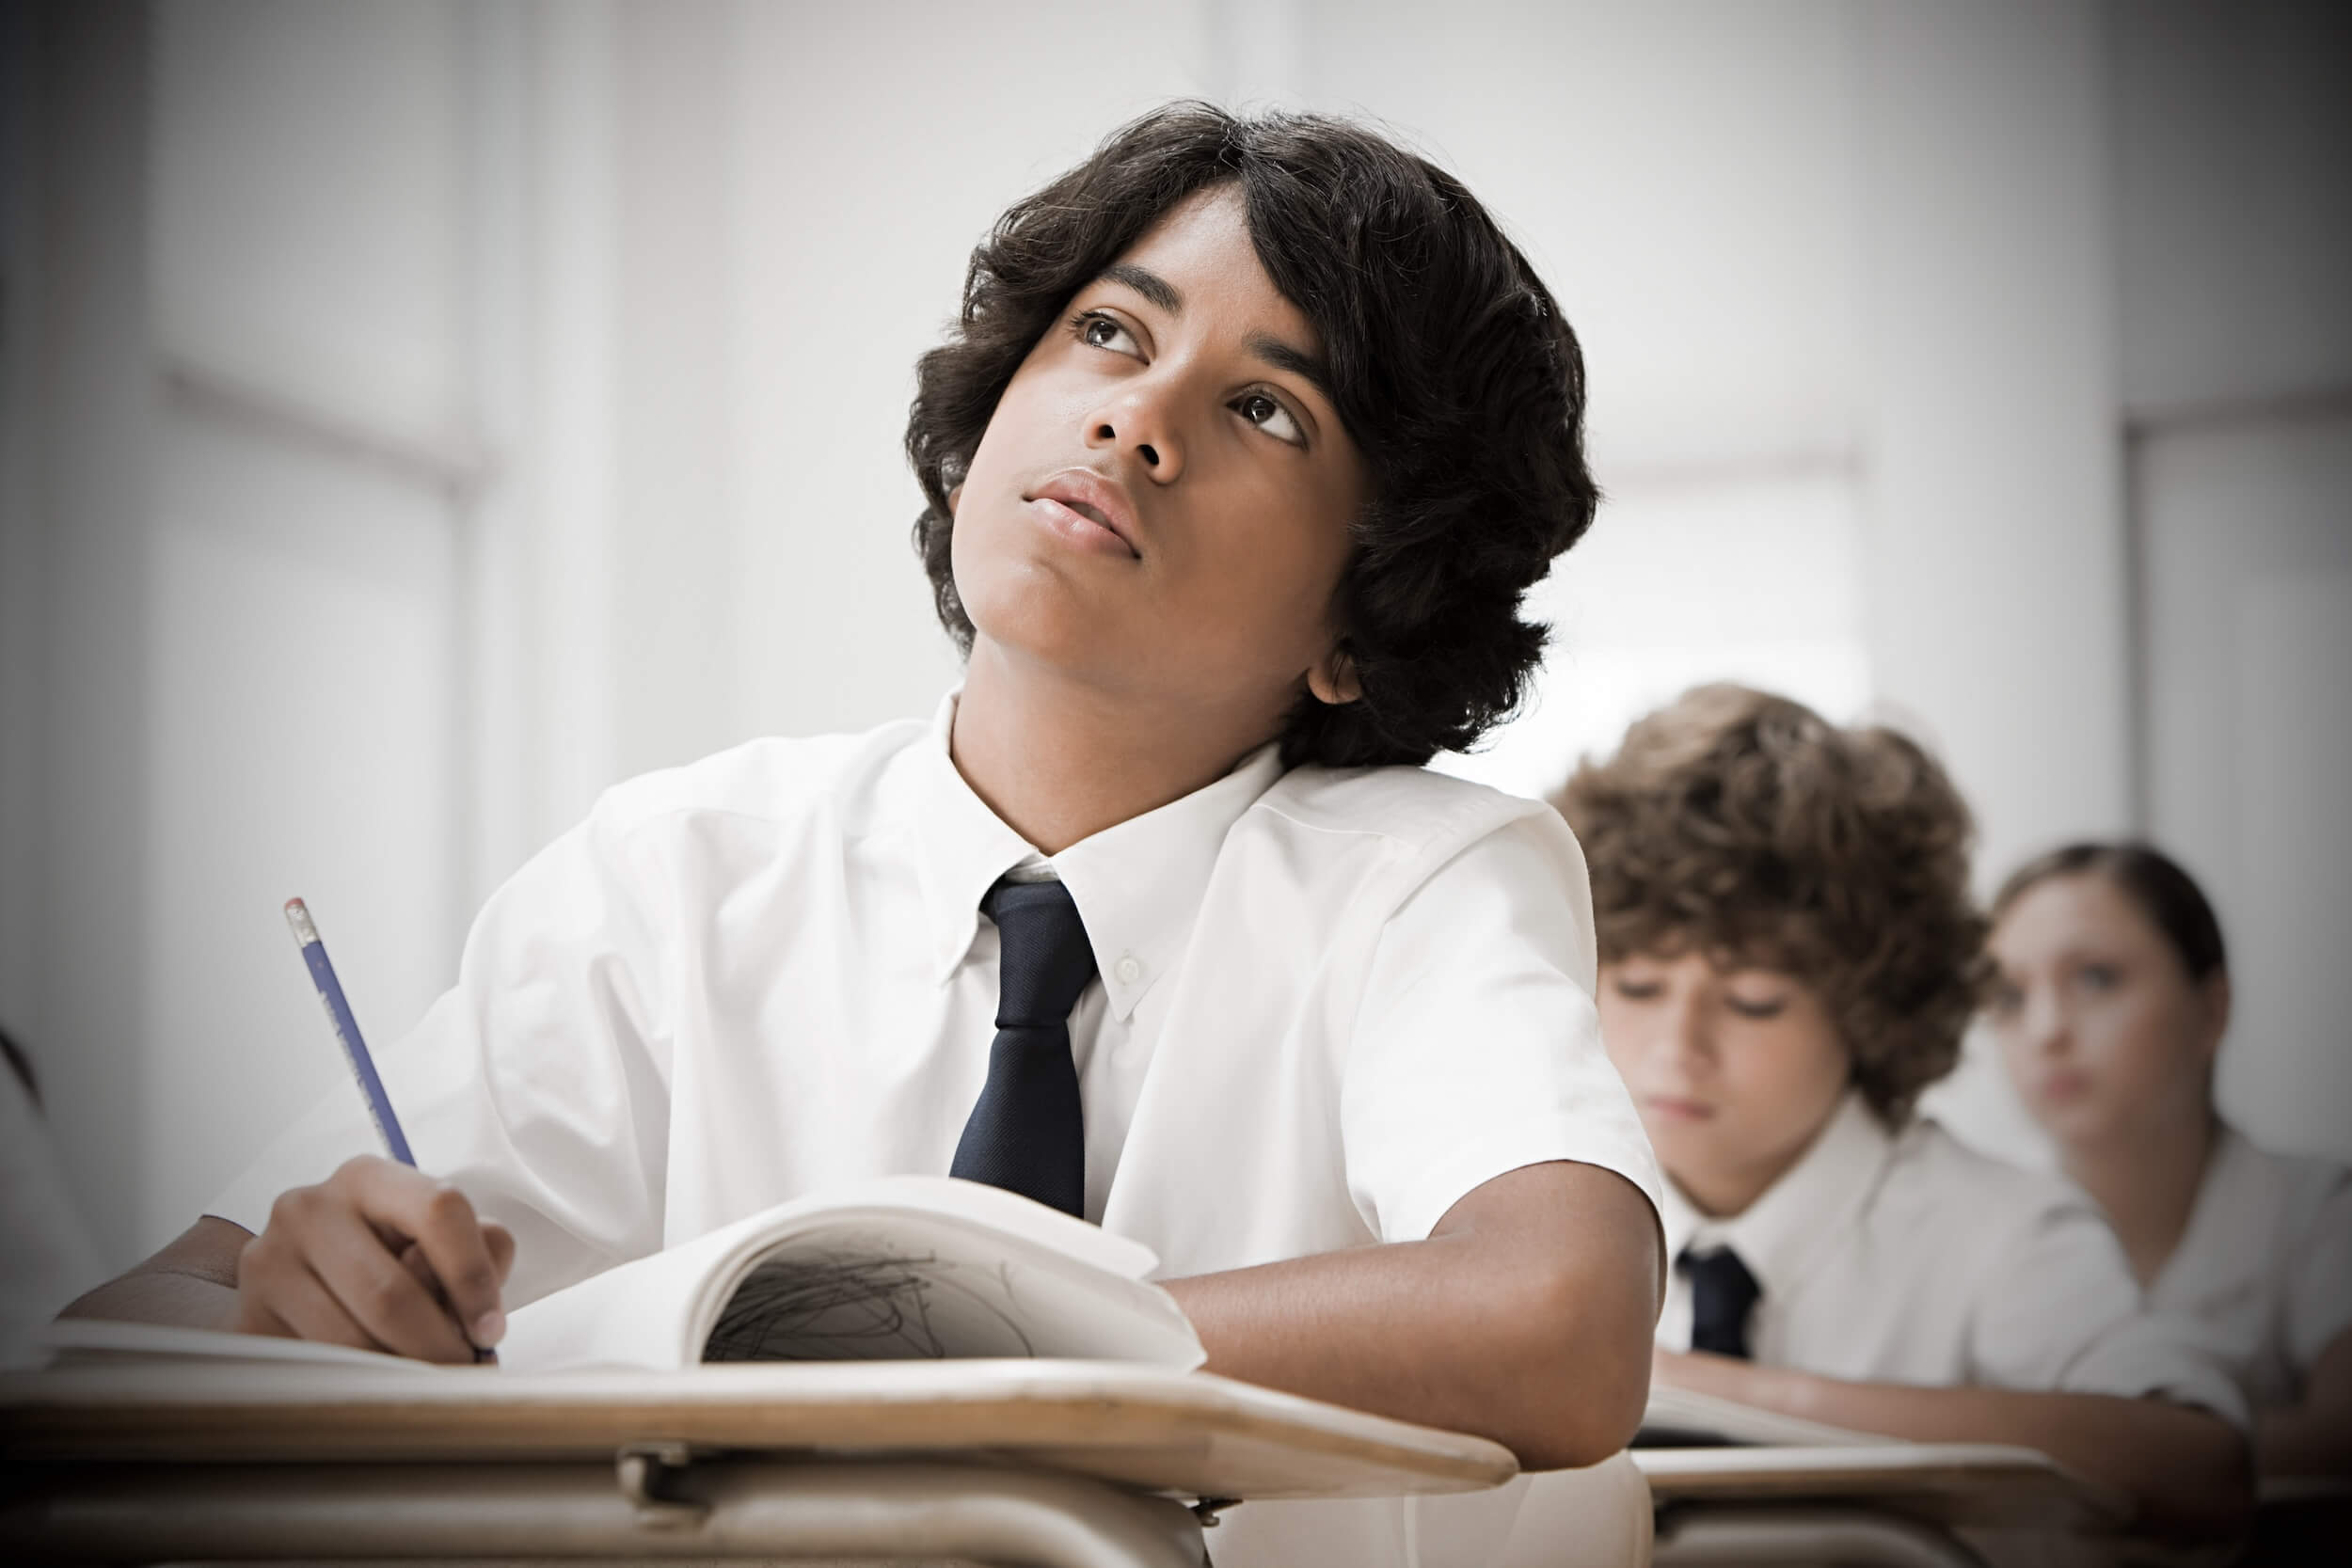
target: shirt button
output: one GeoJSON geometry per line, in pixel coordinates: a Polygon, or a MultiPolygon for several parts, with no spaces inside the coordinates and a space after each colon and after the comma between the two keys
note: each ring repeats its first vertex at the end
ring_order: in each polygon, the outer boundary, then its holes
{"type": "Polygon", "coordinates": [[[1114,964],[1114,975],[1122,986],[1133,986],[1142,977],[1144,967],[1140,960],[1130,954],[1121,956],[1114,964]]]}

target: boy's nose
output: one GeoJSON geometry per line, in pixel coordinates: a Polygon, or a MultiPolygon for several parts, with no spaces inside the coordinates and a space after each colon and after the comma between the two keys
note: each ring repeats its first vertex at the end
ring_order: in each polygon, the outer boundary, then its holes
{"type": "Polygon", "coordinates": [[[1091,450],[1112,449],[1131,456],[1152,482],[1163,484],[1173,483],[1183,470],[1186,449],[1167,395],[1159,388],[1132,384],[1089,415],[1087,445],[1091,450]]]}
{"type": "Polygon", "coordinates": [[[1678,1063],[1702,1062],[1712,1058],[1712,1039],[1702,1008],[1690,999],[1667,1001],[1661,1021],[1661,1045],[1668,1055],[1678,1063]]]}

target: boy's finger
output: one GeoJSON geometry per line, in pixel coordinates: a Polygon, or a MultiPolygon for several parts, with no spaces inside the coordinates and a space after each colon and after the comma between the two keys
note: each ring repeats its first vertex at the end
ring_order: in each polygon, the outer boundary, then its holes
{"type": "Polygon", "coordinates": [[[504,1317],[500,1291],[502,1275],[469,1200],[457,1189],[391,1162],[367,1158],[347,1163],[333,1180],[341,1181],[350,1175],[350,1187],[364,1216],[373,1224],[416,1243],[421,1249],[466,1338],[471,1346],[489,1348],[504,1334],[504,1317]]]}
{"type": "Polygon", "coordinates": [[[289,1335],[304,1339],[396,1354],[400,1352],[370,1334],[343,1307],[322,1278],[308,1271],[288,1270],[274,1278],[262,1310],[284,1324],[289,1335]]]}
{"type": "Polygon", "coordinates": [[[513,1234],[506,1227],[492,1221],[484,1221],[483,1227],[485,1240],[488,1246],[501,1284],[510,1276],[516,1250],[516,1243],[513,1234]]]}
{"type": "Polygon", "coordinates": [[[470,1346],[427,1278],[421,1278],[384,1245],[376,1230],[355,1212],[343,1223],[311,1236],[305,1253],[312,1270],[341,1306],[373,1339],[396,1354],[432,1361],[463,1362],[472,1358],[470,1346]]]}

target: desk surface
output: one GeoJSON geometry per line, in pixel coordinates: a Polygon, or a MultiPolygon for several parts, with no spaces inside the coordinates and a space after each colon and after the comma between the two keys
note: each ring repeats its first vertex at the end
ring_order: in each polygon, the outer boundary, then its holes
{"type": "Polygon", "coordinates": [[[1998,1445],[1900,1443],[1851,1448],[1816,1447],[1674,1449],[1635,1449],[1632,1455],[1661,1508],[1679,1502],[1717,1504],[1867,1504],[1950,1525],[2059,1527],[2109,1531],[2125,1526],[2131,1513],[2130,1502],[2113,1489],[2074,1475],[2036,1449],[1998,1445]]]}
{"type": "Polygon", "coordinates": [[[1510,1451],[1485,1439],[1415,1426],[1209,1375],[1115,1363],[1038,1360],[722,1366],[674,1372],[605,1371],[528,1375],[467,1369],[377,1370],[195,1363],[93,1364],[0,1376],[0,1457],[11,1460],[286,1462],[509,1460],[521,1463],[611,1457],[625,1446],[678,1444],[702,1451],[803,1452],[835,1457],[993,1457],[1175,1495],[1263,1498],[1460,1492],[1498,1485],[1518,1472],[1510,1451]]]}

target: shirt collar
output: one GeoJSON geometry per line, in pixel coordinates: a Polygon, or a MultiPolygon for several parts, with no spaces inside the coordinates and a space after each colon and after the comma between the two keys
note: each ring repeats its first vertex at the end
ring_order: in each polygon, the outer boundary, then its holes
{"type": "Polygon", "coordinates": [[[1848,1230],[1857,1211],[1879,1181],[1892,1155],[1895,1140],[1858,1093],[1850,1089],[1807,1149],[1769,1189],[1737,1216],[1712,1218],[1703,1215],[1671,1179],[1665,1184],[1663,1221],[1670,1259],[1691,1245],[1703,1252],[1725,1245],[1737,1253],[1769,1297],[1787,1297],[1848,1230]]]}
{"type": "Polygon", "coordinates": [[[2244,1236],[2233,1229],[2239,1224],[2230,1200],[2232,1188],[2240,1184],[2255,1150],[2249,1142],[2225,1123],[2219,1123],[2180,1240],[2146,1291],[2151,1300],[2164,1304],[2194,1275],[2194,1259],[2206,1255],[2228,1257],[2247,1251],[2244,1236]]]}
{"type": "MultiPolygon", "coordinates": [[[[1094,950],[1111,1013],[1122,1021],[1180,956],[1228,832],[1282,772],[1278,744],[1270,743],[1250,753],[1222,777],[1183,798],[1091,835],[1046,861],[1070,891],[1094,950]]],[[[936,977],[944,982],[966,954],[978,927],[980,898],[1003,874],[1039,851],[993,814],[971,789],[952,762],[949,744],[958,692],[949,692],[920,746],[920,784],[914,799],[936,977]]]]}
{"type": "Polygon", "coordinates": [[[914,785],[906,803],[918,850],[918,872],[923,884],[934,977],[944,982],[967,953],[978,927],[980,901],[990,887],[1010,867],[1039,852],[998,816],[974,793],[953,763],[949,744],[959,690],[945,695],[929,729],[914,749],[914,785]]]}

